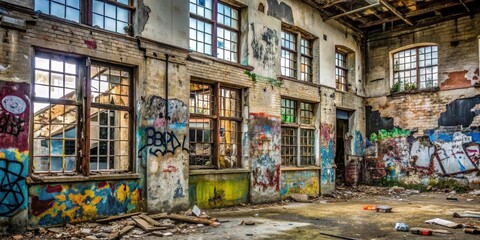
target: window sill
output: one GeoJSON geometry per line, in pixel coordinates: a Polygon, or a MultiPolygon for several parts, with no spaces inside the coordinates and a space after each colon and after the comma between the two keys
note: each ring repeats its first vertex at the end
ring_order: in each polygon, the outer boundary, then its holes
{"type": "Polygon", "coordinates": [[[315,87],[319,87],[319,84],[311,82],[299,80],[299,79],[292,77],[285,76],[281,75],[283,76],[278,76],[277,79],[282,81],[285,80],[286,80],[307,85],[315,87]]]}
{"type": "Polygon", "coordinates": [[[388,94],[387,96],[393,97],[396,96],[400,96],[410,94],[424,93],[433,92],[439,91],[441,89],[438,87],[432,87],[434,88],[429,88],[413,90],[397,92],[388,94]]]}
{"type": "Polygon", "coordinates": [[[237,62],[233,62],[225,60],[218,58],[205,54],[193,51],[191,53],[190,51],[189,57],[194,60],[201,61],[204,59],[207,59],[216,62],[231,66],[236,67],[249,71],[253,71],[255,67],[251,66],[246,66],[241,64],[237,62]]]}
{"type": "Polygon", "coordinates": [[[301,167],[293,166],[283,166],[279,169],[282,171],[294,171],[311,170],[321,170],[321,167],[315,166],[299,166],[301,167]]]}
{"type": "Polygon", "coordinates": [[[135,173],[113,174],[109,173],[111,174],[99,175],[83,176],[79,175],[71,176],[54,176],[38,175],[33,175],[29,176],[26,180],[27,184],[31,185],[49,183],[63,183],[82,182],[99,181],[122,180],[137,180],[141,178],[140,174],[135,173]]]}
{"type": "Polygon", "coordinates": [[[211,175],[218,174],[228,174],[245,173],[249,173],[251,172],[250,169],[197,169],[193,170],[190,170],[189,175],[208,175],[213,174],[211,175]]]}

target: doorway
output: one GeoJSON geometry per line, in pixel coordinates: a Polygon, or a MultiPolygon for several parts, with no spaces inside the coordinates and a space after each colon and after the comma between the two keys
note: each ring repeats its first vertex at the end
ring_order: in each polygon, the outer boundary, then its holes
{"type": "Polygon", "coordinates": [[[345,151],[346,146],[345,145],[345,136],[349,131],[349,118],[351,114],[349,112],[336,109],[336,146],[335,159],[335,163],[337,167],[336,170],[336,182],[339,184],[345,184],[345,173],[346,169],[345,164],[345,160],[346,156],[345,151]]]}

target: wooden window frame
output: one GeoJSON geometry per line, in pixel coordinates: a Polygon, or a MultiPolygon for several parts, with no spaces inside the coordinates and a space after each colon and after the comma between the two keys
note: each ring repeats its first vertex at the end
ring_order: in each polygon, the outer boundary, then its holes
{"type": "Polygon", "coordinates": [[[344,91],[348,91],[348,53],[342,51],[338,49],[336,49],[335,54],[335,69],[336,89],[339,90],[344,91]],[[341,66],[337,64],[338,61],[343,62],[345,66],[341,66]],[[338,74],[337,71],[343,72],[343,76],[338,74]],[[340,78],[342,77],[346,80],[343,83],[340,78]],[[338,56],[342,56],[343,60],[337,57],[338,56]]]}
{"type": "Polygon", "coordinates": [[[301,36],[300,39],[300,50],[301,48],[300,55],[300,65],[299,63],[300,69],[300,79],[298,80],[309,82],[313,82],[313,59],[314,61],[313,52],[313,42],[315,42],[311,39],[306,38],[305,36],[301,36]],[[302,59],[303,59],[307,60],[305,64],[308,69],[310,69],[310,72],[304,72],[302,68],[303,63],[302,59]],[[307,49],[310,54],[307,54],[302,51],[302,47],[303,48],[307,49]],[[308,42],[309,46],[304,46],[302,43],[302,41],[308,42]]]}
{"type": "MultiPolygon", "coordinates": [[[[236,61],[228,60],[224,58],[219,58],[220,59],[231,62],[238,63],[240,62],[240,40],[241,14],[241,10],[240,8],[219,0],[212,0],[212,20],[199,15],[193,13],[189,11],[189,16],[195,20],[211,24],[212,26],[212,51],[211,55],[206,53],[200,52],[198,53],[209,55],[218,58],[218,48],[217,43],[218,45],[218,40],[217,31],[218,27],[223,28],[229,31],[236,32],[237,36],[236,43],[237,43],[236,54],[236,61]],[[238,29],[233,28],[224,24],[218,23],[218,4],[222,4],[231,8],[238,11],[238,29]]],[[[189,3],[190,5],[190,0],[189,3]]]]}
{"type": "MultiPolygon", "coordinates": [[[[77,107],[76,122],[75,126],[76,130],[76,145],[77,143],[76,163],[73,171],[68,172],[85,176],[90,176],[90,142],[91,116],[90,111],[92,106],[101,108],[108,111],[113,110],[120,110],[128,112],[128,142],[134,142],[135,123],[134,106],[135,97],[134,84],[134,72],[133,68],[100,61],[92,61],[87,57],[69,55],[46,50],[44,51],[36,51],[33,60],[33,69],[36,69],[35,64],[35,59],[40,56],[53,56],[66,59],[73,59],[77,65],[77,87],[75,88],[77,93],[76,101],[43,98],[35,96],[35,87],[36,83],[35,74],[33,74],[31,87],[32,105],[30,115],[33,116],[30,123],[33,125],[35,116],[33,104],[37,102],[52,104],[66,104],[77,107]],[[121,106],[108,104],[92,103],[90,69],[93,63],[98,66],[112,67],[129,73],[129,79],[128,106],[121,106]]],[[[30,155],[31,162],[30,173],[34,173],[39,175],[58,176],[65,176],[66,172],[64,166],[61,172],[53,171],[35,171],[34,168],[34,135],[33,127],[30,136],[30,155]]],[[[94,171],[98,173],[107,173],[116,174],[130,172],[134,171],[134,144],[129,144],[128,153],[128,169],[103,169],[94,171]]]]}
{"type": "MultiPolygon", "coordinates": [[[[93,23],[93,0],[81,0],[79,4],[79,21],[74,21],[52,15],[49,13],[42,13],[47,15],[68,21],[78,23],[85,24],[93,27],[92,23],[93,23]]],[[[120,3],[114,0],[99,0],[99,1],[116,6],[117,7],[127,10],[129,12],[128,23],[127,27],[129,28],[129,31],[122,33],[132,36],[133,34],[132,29],[133,21],[133,17],[135,9],[134,4],[133,5],[134,0],[128,0],[129,4],[128,5],[120,3]]],[[[109,30],[104,28],[99,28],[107,31],[122,34],[118,32],[109,30]]],[[[34,10],[37,3],[37,0],[34,0],[34,10]]],[[[50,5],[52,0],[51,0],[48,0],[50,5]]]]}
{"type": "MultiPolygon", "coordinates": [[[[315,132],[315,103],[294,100],[287,98],[281,98],[283,104],[284,101],[289,101],[295,103],[294,117],[295,121],[287,123],[282,120],[281,126],[282,130],[282,134],[284,129],[295,129],[295,139],[296,143],[293,145],[288,145],[287,148],[295,147],[294,153],[296,154],[294,164],[288,163],[290,164],[286,164],[286,159],[292,157],[291,155],[283,155],[284,151],[281,151],[282,166],[295,166],[299,167],[314,166],[316,165],[315,160],[315,143],[316,139],[315,132]],[[306,105],[306,104],[310,105],[312,112],[310,120],[310,123],[304,123],[303,119],[301,112],[306,110],[302,109],[302,105],[306,105]],[[309,131],[313,137],[312,141],[312,145],[306,145],[303,140],[305,139],[302,133],[305,131],[309,131]],[[305,155],[304,153],[306,148],[310,148],[312,155],[305,155]],[[304,157],[311,157],[314,159],[310,159],[310,163],[304,163],[304,157]]],[[[282,147],[284,140],[284,136],[282,136],[282,147]]],[[[285,108],[282,104],[281,109],[285,108]]]]}
{"type": "MultiPolygon", "coordinates": [[[[392,64],[393,62],[392,71],[393,82],[395,85],[398,81],[395,77],[396,73],[407,72],[415,71],[415,88],[409,89],[408,90],[428,89],[431,88],[438,87],[439,82],[438,73],[438,69],[439,63],[438,58],[438,45],[422,45],[397,51],[392,54],[392,64]],[[415,50],[415,68],[411,68],[400,70],[401,69],[396,70],[395,58],[397,54],[404,53],[411,50],[415,50]],[[426,61],[426,59],[420,60],[420,49],[424,48],[428,48],[428,47],[432,48],[431,52],[428,52],[431,54],[435,52],[437,53],[437,57],[428,59],[432,61],[436,59],[436,64],[420,66],[420,61],[426,61]],[[437,78],[432,80],[432,86],[428,87],[422,87],[421,75],[421,69],[426,69],[430,68],[433,70],[436,66],[437,72],[432,72],[430,75],[437,78]],[[437,51],[432,51],[434,46],[437,51]]],[[[403,84],[399,82],[400,86],[400,91],[406,91],[405,87],[405,83],[402,79],[403,84]]],[[[410,65],[413,62],[409,62],[410,65]]],[[[426,76],[428,74],[422,74],[426,76]]],[[[426,79],[424,82],[427,83],[426,79]]]]}
{"type": "MultiPolygon", "coordinates": [[[[297,78],[298,76],[298,46],[299,45],[297,37],[298,37],[297,33],[290,31],[282,29],[282,36],[283,34],[288,35],[286,34],[293,36],[293,41],[294,49],[293,49],[286,47],[282,44],[284,40],[285,39],[281,38],[281,60],[285,60],[286,61],[291,62],[295,65],[292,67],[293,66],[288,67],[284,66],[281,65],[281,69],[285,69],[289,72],[293,72],[293,76],[286,74],[282,73],[281,72],[282,76],[293,78],[297,78]],[[287,52],[292,55],[293,55],[293,58],[287,58],[283,57],[283,51],[287,52]]],[[[285,41],[292,42],[292,41],[285,40],[285,41]]]]}
{"type": "Polygon", "coordinates": [[[190,112],[190,119],[210,119],[213,123],[212,135],[213,140],[211,145],[213,154],[210,165],[203,165],[189,164],[190,169],[235,169],[243,167],[241,161],[242,156],[241,135],[242,137],[241,129],[241,125],[243,121],[242,112],[242,90],[237,88],[222,85],[221,83],[216,83],[212,84],[195,81],[193,81],[189,84],[200,84],[209,86],[213,92],[212,102],[210,103],[212,107],[211,110],[212,114],[199,114],[190,112]],[[220,164],[220,144],[224,144],[221,141],[221,121],[232,121],[236,123],[239,131],[237,132],[235,137],[237,145],[237,149],[236,154],[237,158],[235,167],[227,167],[223,168],[220,164]],[[221,103],[222,99],[221,92],[222,89],[233,91],[236,91],[238,95],[239,105],[235,107],[239,108],[238,115],[241,117],[222,116],[221,110],[221,103]]]}

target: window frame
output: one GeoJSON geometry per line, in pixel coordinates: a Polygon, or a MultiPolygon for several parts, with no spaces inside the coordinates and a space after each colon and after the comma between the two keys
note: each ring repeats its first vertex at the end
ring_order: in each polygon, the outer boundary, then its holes
{"type": "Polygon", "coordinates": [[[318,138],[315,133],[316,127],[315,128],[316,117],[315,115],[317,103],[299,100],[295,100],[285,97],[281,97],[281,113],[282,117],[281,124],[282,133],[281,144],[281,165],[285,167],[308,167],[317,166],[315,152],[315,144],[318,138]],[[286,146],[289,149],[293,149],[295,159],[293,163],[285,164],[286,157],[290,158],[294,155],[284,155],[284,139],[283,132],[287,130],[294,130],[294,136],[290,135],[288,137],[294,137],[295,144],[286,146]],[[283,109],[294,110],[294,122],[287,122],[283,121],[284,116],[283,109]],[[303,132],[309,132],[313,138],[310,138],[311,142],[311,145],[305,145],[303,132]],[[283,103],[288,101],[295,104],[294,108],[289,107],[285,109],[283,103]],[[310,117],[304,117],[301,112],[311,112],[310,117]],[[305,155],[304,149],[308,149],[309,147],[311,155],[305,155]],[[304,163],[304,157],[310,157],[310,163],[304,163]],[[301,105],[311,106],[311,110],[305,110],[301,105]],[[309,119],[310,123],[304,123],[302,119],[309,119]]]}
{"type": "Polygon", "coordinates": [[[280,64],[281,70],[285,69],[293,73],[293,76],[287,74],[283,74],[283,71],[281,71],[282,76],[298,79],[298,45],[299,45],[298,41],[298,37],[297,33],[283,29],[281,31],[281,35],[283,35],[287,36],[288,35],[292,36],[294,41],[293,42],[289,40],[285,39],[281,36],[281,62],[285,61],[292,62],[294,66],[287,67],[280,64]],[[285,46],[283,44],[284,41],[293,44],[293,49],[285,46]],[[286,58],[282,55],[284,51],[289,53],[290,56],[293,55],[293,58],[286,58]]]}
{"type": "MultiPolygon", "coordinates": [[[[196,50],[192,50],[192,51],[210,56],[230,62],[235,63],[240,63],[241,50],[240,46],[241,32],[241,20],[242,22],[241,14],[241,8],[220,0],[212,0],[212,19],[209,19],[191,12],[189,9],[189,19],[192,18],[198,21],[206,23],[211,24],[212,30],[211,28],[212,38],[212,50],[211,54],[200,52],[196,50]],[[235,32],[237,34],[236,45],[237,43],[236,52],[236,61],[228,60],[224,58],[219,58],[218,55],[218,30],[217,32],[218,27],[223,28],[231,32],[235,32]],[[222,24],[218,22],[218,4],[221,4],[231,8],[238,12],[238,29],[222,24]]],[[[188,40],[191,40],[190,35],[188,40]]],[[[189,31],[191,29],[189,25],[189,31]]],[[[196,39],[195,42],[199,42],[196,39]]],[[[191,4],[189,0],[189,5],[191,4]]],[[[189,47],[190,49],[190,42],[189,47]]],[[[205,41],[202,42],[205,43],[205,41]]]]}
{"type": "Polygon", "coordinates": [[[338,90],[347,92],[348,90],[348,79],[349,75],[348,70],[348,53],[336,48],[335,53],[335,71],[336,89],[338,90]],[[339,62],[343,62],[345,66],[341,66],[337,64],[339,62]],[[342,78],[346,81],[344,82],[339,81],[339,78],[342,78]],[[344,75],[339,75],[338,72],[344,73],[342,74],[344,75]],[[338,56],[342,56],[343,59],[338,58],[338,56]]]}
{"type": "MultiPolygon", "coordinates": [[[[100,60],[91,60],[89,57],[42,49],[35,49],[32,60],[33,72],[38,68],[35,65],[35,58],[40,57],[52,59],[52,57],[72,60],[77,64],[76,101],[69,100],[42,98],[35,95],[36,78],[35,74],[32,74],[31,89],[31,98],[32,106],[30,110],[31,119],[30,120],[31,131],[29,137],[31,143],[29,147],[29,153],[30,165],[29,172],[36,175],[43,176],[68,176],[72,175],[90,177],[92,172],[97,173],[107,173],[111,174],[130,173],[134,173],[136,169],[134,164],[135,128],[135,90],[135,71],[133,67],[115,64],[100,60]],[[128,106],[121,106],[110,104],[93,103],[93,106],[106,111],[119,110],[128,112],[128,134],[127,141],[134,143],[129,145],[128,150],[128,169],[108,169],[90,170],[90,153],[91,113],[90,115],[93,98],[91,92],[91,84],[92,80],[90,73],[92,65],[107,67],[112,67],[118,70],[128,72],[129,75],[128,106]],[[76,137],[75,138],[76,144],[75,165],[72,171],[68,171],[63,166],[61,171],[52,171],[50,167],[47,171],[35,171],[34,137],[35,111],[33,106],[37,102],[52,104],[68,104],[68,106],[76,106],[77,110],[75,118],[76,137]]],[[[50,69],[48,74],[51,75],[50,69]]]]}
{"type": "MultiPolygon", "coordinates": [[[[314,83],[315,73],[314,74],[315,64],[316,58],[314,53],[314,49],[316,37],[309,33],[294,26],[292,26],[282,23],[281,35],[280,68],[280,72],[281,78],[293,79],[298,81],[310,83],[314,83]],[[283,55],[283,51],[287,51],[291,54],[294,54],[293,63],[295,64],[294,68],[288,68],[286,69],[294,72],[294,76],[286,75],[282,73],[283,69],[287,67],[281,66],[284,59],[283,55]],[[293,35],[294,43],[294,49],[283,46],[284,39],[282,37],[283,33],[293,35]],[[304,64],[311,72],[304,71],[303,66],[304,64]],[[310,54],[304,53],[303,48],[310,52],[310,54]],[[308,46],[303,44],[304,40],[308,46]],[[305,58],[306,63],[302,62],[305,58]]],[[[289,61],[290,59],[285,58],[285,61],[289,61]]]]}
{"type": "MultiPolygon", "coordinates": [[[[209,165],[195,164],[191,164],[189,160],[189,169],[237,169],[242,168],[242,133],[241,129],[243,121],[243,92],[241,88],[237,88],[229,85],[224,85],[220,83],[209,83],[192,80],[189,84],[197,84],[209,86],[212,91],[212,101],[210,102],[211,108],[210,107],[211,114],[206,114],[192,113],[189,106],[190,117],[189,122],[193,119],[209,119],[213,122],[211,131],[212,131],[210,144],[213,155],[211,159],[211,163],[209,165]],[[237,158],[235,167],[226,167],[222,168],[220,165],[220,145],[225,143],[221,143],[221,125],[222,121],[232,121],[236,123],[238,128],[235,136],[236,140],[237,148],[236,154],[237,158]],[[238,115],[241,117],[229,116],[222,116],[221,109],[222,111],[221,103],[222,99],[221,90],[235,91],[238,95],[237,100],[238,98],[238,115]]],[[[189,157],[189,159],[192,152],[191,151],[189,157]]],[[[191,143],[190,139],[188,143],[191,143]]]]}
{"type": "MultiPolygon", "coordinates": [[[[439,52],[437,44],[429,43],[425,43],[411,46],[413,45],[403,47],[399,49],[395,50],[390,53],[391,69],[391,79],[392,87],[398,82],[395,78],[395,74],[403,72],[415,71],[415,88],[411,89],[405,89],[405,83],[399,83],[399,92],[402,92],[410,90],[419,90],[430,89],[439,87],[439,52]],[[395,55],[404,52],[410,51],[415,49],[415,68],[412,68],[400,70],[396,70],[395,55]],[[436,64],[420,67],[420,61],[426,61],[427,59],[420,60],[420,54],[419,50],[422,48],[426,48],[428,47],[432,48],[435,47],[436,51],[432,49],[430,53],[436,52],[437,56],[436,58],[431,58],[427,60],[436,60],[436,64]],[[436,73],[431,73],[432,76],[436,76],[436,80],[432,80],[432,85],[434,86],[428,87],[426,86],[422,88],[421,85],[421,76],[420,69],[436,68],[434,67],[438,68],[436,73]]],[[[427,83],[426,79],[424,83],[427,83]]],[[[428,74],[423,74],[426,76],[428,74]]],[[[407,82],[410,84],[411,82],[407,82]]]]}
{"type": "MultiPolygon", "coordinates": [[[[49,13],[39,12],[42,14],[66,21],[73,22],[79,24],[85,24],[93,28],[96,28],[93,24],[93,13],[94,15],[93,6],[94,0],[79,0],[79,8],[76,10],[79,10],[79,20],[78,22],[54,15],[51,14],[51,2],[57,0],[45,0],[49,2],[49,13]]],[[[128,5],[120,3],[115,0],[98,0],[98,1],[113,5],[113,6],[127,10],[129,15],[128,20],[127,28],[129,28],[129,31],[122,32],[112,31],[107,29],[103,27],[98,28],[113,33],[121,34],[125,34],[133,37],[132,27],[133,23],[133,16],[135,13],[136,8],[134,6],[134,0],[128,0],[128,5]]],[[[40,10],[36,10],[37,0],[33,0],[33,8],[35,12],[40,10]]],[[[60,5],[66,5],[65,3],[60,5]]]]}

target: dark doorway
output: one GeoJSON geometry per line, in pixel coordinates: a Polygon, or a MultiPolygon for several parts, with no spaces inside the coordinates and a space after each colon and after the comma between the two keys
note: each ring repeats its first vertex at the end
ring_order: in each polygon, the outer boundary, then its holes
{"type": "Polygon", "coordinates": [[[349,116],[350,116],[349,112],[344,111],[340,110],[337,110],[336,129],[336,144],[335,163],[337,167],[336,172],[336,182],[339,184],[343,184],[345,181],[345,136],[349,131],[349,116]]]}

